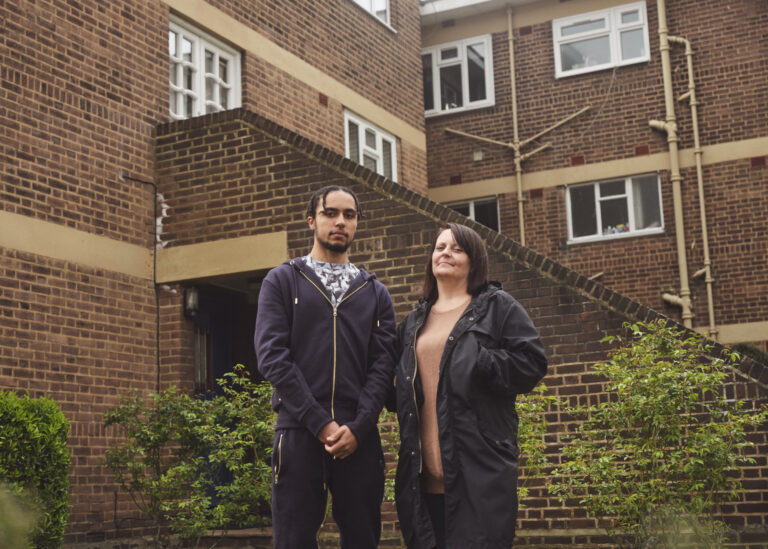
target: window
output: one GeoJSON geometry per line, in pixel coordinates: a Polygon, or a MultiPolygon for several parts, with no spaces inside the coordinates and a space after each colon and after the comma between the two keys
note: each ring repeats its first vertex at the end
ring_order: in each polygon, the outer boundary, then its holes
{"type": "Polygon", "coordinates": [[[169,43],[170,70],[169,74],[170,96],[169,106],[171,119],[177,120],[233,108],[240,106],[240,55],[234,49],[179,20],[173,18],[170,22],[169,43]]]}
{"type": "Polygon", "coordinates": [[[552,20],[556,77],[560,77],[586,73],[612,67],[642,62],[650,60],[646,6],[644,2],[640,2],[560,19],[552,20]]]}
{"type": "Polygon", "coordinates": [[[422,51],[425,114],[429,116],[446,112],[452,112],[490,106],[494,104],[492,49],[491,35],[477,37],[427,48],[422,51]]]}
{"type": "Polygon", "coordinates": [[[467,202],[448,204],[448,207],[498,232],[499,230],[499,223],[498,202],[496,198],[480,199],[467,202]]]}
{"type": "Polygon", "coordinates": [[[658,233],[663,231],[659,177],[655,174],[651,174],[567,187],[567,200],[569,235],[569,241],[585,241],[636,235],[658,233]]]}
{"type": "Polygon", "coordinates": [[[353,0],[353,1],[382,22],[388,26],[390,25],[390,19],[389,0],[353,0]]]}
{"type": "Polygon", "coordinates": [[[345,111],[345,127],[346,157],[392,180],[397,182],[396,155],[396,139],[391,135],[352,113],[345,111]]]}

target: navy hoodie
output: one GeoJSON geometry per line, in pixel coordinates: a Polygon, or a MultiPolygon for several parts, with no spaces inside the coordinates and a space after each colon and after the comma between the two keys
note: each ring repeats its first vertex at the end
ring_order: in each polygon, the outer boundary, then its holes
{"type": "Polygon", "coordinates": [[[385,287],[371,274],[362,269],[336,307],[332,305],[330,295],[312,268],[306,265],[302,259],[292,259],[271,270],[264,280],[260,290],[254,339],[259,371],[275,388],[272,404],[278,415],[277,428],[307,428],[315,437],[326,424],[334,420],[341,425],[347,425],[360,442],[376,428],[379,414],[392,387],[395,362],[395,317],[391,298],[385,287]]]}

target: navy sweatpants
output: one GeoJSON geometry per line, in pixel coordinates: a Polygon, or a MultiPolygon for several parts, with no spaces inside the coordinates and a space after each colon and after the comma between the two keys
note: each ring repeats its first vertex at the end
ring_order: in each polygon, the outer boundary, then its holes
{"type": "Polygon", "coordinates": [[[381,528],[381,507],[384,485],[384,461],[378,432],[367,438],[365,444],[360,444],[355,452],[345,459],[334,459],[311,433],[303,429],[277,429],[275,435],[272,462],[273,466],[272,505],[274,549],[317,549],[317,534],[325,516],[328,490],[331,494],[333,516],[340,529],[341,549],[375,549],[379,543],[381,528]]]}

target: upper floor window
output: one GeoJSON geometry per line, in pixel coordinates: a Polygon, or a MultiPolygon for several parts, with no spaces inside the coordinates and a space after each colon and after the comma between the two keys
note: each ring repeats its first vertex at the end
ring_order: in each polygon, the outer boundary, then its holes
{"type": "Polygon", "coordinates": [[[560,77],[586,73],[612,67],[642,62],[650,59],[649,48],[648,27],[645,2],[639,2],[552,21],[556,77],[560,77]]]}
{"type": "Polygon", "coordinates": [[[494,105],[492,46],[491,35],[477,37],[430,47],[422,51],[425,114],[428,116],[448,112],[453,112],[494,105]]]}
{"type": "Polygon", "coordinates": [[[357,4],[370,13],[375,17],[388,26],[390,25],[390,13],[389,0],[352,0],[357,4]]]}
{"type": "Polygon", "coordinates": [[[576,185],[568,187],[566,196],[568,215],[569,241],[586,241],[663,232],[663,224],[659,178],[656,173],[594,183],[576,185]]]}
{"type": "Polygon", "coordinates": [[[498,202],[496,198],[480,199],[465,202],[447,204],[448,207],[498,232],[499,230],[499,221],[498,202]]]}
{"type": "Polygon", "coordinates": [[[345,128],[346,156],[371,170],[397,182],[396,153],[396,141],[395,137],[377,127],[363,119],[345,110],[345,128]]]}
{"type": "Polygon", "coordinates": [[[170,20],[169,43],[170,70],[169,74],[170,98],[169,105],[171,118],[177,120],[233,108],[240,106],[241,99],[240,54],[229,46],[176,18],[170,20]]]}

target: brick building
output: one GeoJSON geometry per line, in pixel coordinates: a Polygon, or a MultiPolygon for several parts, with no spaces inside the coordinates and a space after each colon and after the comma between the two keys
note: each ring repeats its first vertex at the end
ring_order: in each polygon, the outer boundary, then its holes
{"type": "MultiPolygon", "coordinates": [[[[571,246],[553,244],[567,221],[556,221],[548,234],[535,219],[559,219],[553,212],[566,193],[559,185],[578,182],[579,167],[563,168],[552,155],[570,163],[577,155],[607,178],[655,172],[650,169],[628,170],[632,162],[664,161],[665,139],[623,121],[598,140],[579,139],[581,150],[554,146],[524,162],[526,248],[516,242],[516,194],[509,191],[509,155],[484,144],[479,161],[473,143],[442,131],[440,125],[498,140],[510,140],[496,113],[509,120],[509,75],[503,30],[477,32],[466,37],[490,34],[485,51],[493,51],[495,102],[479,109],[425,117],[418,60],[427,47],[465,39],[441,34],[501,17],[478,6],[477,15],[430,22],[430,3],[422,4],[423,35],[418,2],[201,0],[149,0],[145,2],[35,1],[0,5],[2,93],[0,97],[0,387],[54,397],[70,420],[73,461],[67,544],[102,548],[142,530],[130,501],[118,491],[99,461],[115,435],[103,428],[102,414],[132,387],[146,393],[172,385],[205,389],[236,361],[254,366],[250,338],[260,278],[284,258],[308,252],[311,239],[301,214],[312,191],[328,183],[349,184],[360,194],[367,213],[352,251],[352,260],[376,273],[390,288],[399,317],[411,309],[421,280],[423,262],[439,222],[465,218],[428,198],[451,202],[499,195],[502,235],[475,224],[489,245],[493,274],[526,306],[542,333],[552,364],[548,384],[563,397],[601,392],[588,366],[605,355],[599,338],[618,330],[622,320],[656,318],[658,293],[638,289],[651,275],[639,273],[634,284],[602,264],[601,241],[571,246]],[[633,157],[612,148],[624,140],[633,157]],[[633,151],[645,143],[649,152],[636,158],[633,151]],[[599,280],[588,279],[598,268],[606,273],[599,280]],[[591,257],[576,254],[592,247],[591,257]]],[[[605,542],[595,522],[578,509],[559,505],[541,489],[538,506],[521,515],[521,543],[543,547],[577,543],[589,548],[605,542]]],[[[765,134],[765,112],[755,105],[766,60],[744,49],[750,59],[737,68],[754,81],[753,95],[741,97],[744,123],[727,131],[702,127],[702,141],[720,159],[760,146],[759,126],[765,134]]],[[[759,432],[757,465],[743,472],[748,492],[727,511],[745,546],[764,547],[768,498],[767,434],[759,432]]],[[[538,92],[536,82],[520,78],[520,136],[529,136],[582,106],[578,92],[561,90],[558,101],[538,92]]],[[[634,107],[647,79],[661,80],[656,52],[647,63],[617,69],[615,85],[634,107]],[[632,82],[619,83],[621,70],[641,71],[632,82]]],[[[547,20],[523,13],[554,13],[549,2],[516,6],[512,24],[520,39],[539,40],[546,51],[547,20]]],[[[768,371],[747,361],[735,372],[729,390],[757,404],[765,402],[768,371]]],[[[704,165],[722,180],[765,183],[758,155],[704,165]]],[[[660,166],[664,232],[609,243],[661,241],[656,255],[674,257],[668,177],[660,166]]],[[[755,210],[755,218],[738,220],[755,231],[753,241],[732,230],[742,254],[760,251],[760,194],[756,191],[745,207],[755,210]]],[[[749,277],[731,284],[742,287],[743,314],[760,307],[761,294],[746,299],[765,282],[756,259],[749,277]]],[[[581,92],[598,98],[580,121],[610,109],[604,89],[584,79],[581,92]]],[[[647,266],[640,251],[610,249],[616,265],[647,266]]],[[[764,5],[745,1],[737,6],[766,21],[764,5]]],[[[550,138],[574,142],[575,126],[563,125],[550,138]]],[[[517,70],[534,72],[539,61],[521,54],[517,70]]],[[[385,537],[397,539],[391,507],[385,516],[385,537]]],[[[567,419],[552,417],[552,449],[567,419]]],[[[711,235],[713,251],[738,245],[711,235]]],[[[674,280],[672,263],[652,275],[674,280]]],[[[650,3],[642,14],[650,23],[656,15],[650,3]]],[[[718,263],[716,293],[725,291],[718,263]]],[[[761,326],[758,311],[743,322],[761,326]]],[[[559,10],[582,3],[551,3],[559,10]]],[[[563,84],[547,72],[547,85],[563,84]]],[[[722,189],[725,203],[738,197],[722,189]]],[[[479,200],[468,213],[484,211],[479,200]]]]}
{"type": "Polygon", "coordinates": [[[422,3],[423,68],[427,127],[429,197],[469,213],[533,249],[727,344],[753,343],[764,349],[768,338],[768,275],[766,227],[768,159],[768,4],[759,1],[701,2],[683,0],[651,1],[465,1],[432,0],[422,3]],[[673,133],[661,127],[674,122],[673,133]]]}

